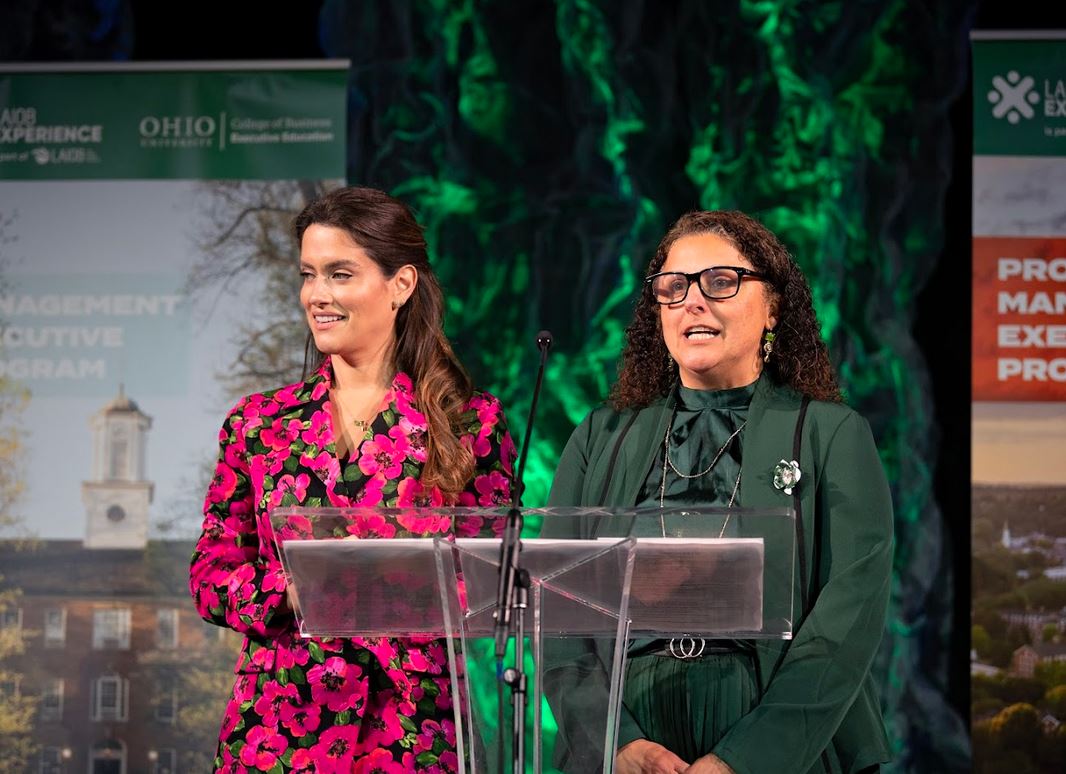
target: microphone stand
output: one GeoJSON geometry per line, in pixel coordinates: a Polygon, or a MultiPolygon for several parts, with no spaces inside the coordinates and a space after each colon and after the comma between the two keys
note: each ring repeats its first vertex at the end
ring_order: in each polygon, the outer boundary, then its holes
{"type": "MultiPolygon", "coordinates": [[[[494,639],[498,678],[511,688],[512,720],[512,769],[514,774],[524,774],[525,750],[525,719],[527,700],[527,680],[524,670],[524,613],[528,606],[529,574],[519,564],[523,518],[519,507],[523,488],[523,477],[537,404],[542,384],[548,352],[552,345],[552,334],[543,330],[537,334],[537,346],[540,353],[540,361],[524,438],[517,467],[511,505],[508,511],[501,546],[498,592],[495,613],[494,639]],[[515,662],[513,667],[503,670],[503,662],[507,641],[513,632],[515,640],[515,662]]],[[[502,773],[502,727],[498,729],[500,743],[499,752],[502,773]]]]}

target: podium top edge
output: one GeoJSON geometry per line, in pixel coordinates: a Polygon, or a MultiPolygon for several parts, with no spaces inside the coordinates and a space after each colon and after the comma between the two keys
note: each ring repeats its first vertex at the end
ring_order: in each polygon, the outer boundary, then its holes
{"type": "MultiPolygon", "coordinates": [[[[795,515],[791,504],[777,507],[741,508],[683,506],[645,507],[556,506],[546,507],[523,507],[518,510],[524,516],[590,516],[657,517],[661,514],[697,516],[704,514],[722,515],[728,513],[736,515],[753,516],[763,515],[772,516],[795,515]]],[[[496,508],[473,506],[401,507],[382,507],[368,506],[333,507],[277,506],[269,510],[270,517],[277,515],[337,516],[343,514],[377,514],[381,515],[436,514],[445,517],[504,517],[510,512],[510,508],[500,507],[496,508]]]]}

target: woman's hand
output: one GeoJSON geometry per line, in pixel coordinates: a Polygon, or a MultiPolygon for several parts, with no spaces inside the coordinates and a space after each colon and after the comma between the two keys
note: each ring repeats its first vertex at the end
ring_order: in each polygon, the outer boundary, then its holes
{"type": "Polygon", "coordinates": [[[698,759],[689,767],[685,770],[685,774],[735,774],[734,770],[727,764],[712,753],[698,759]]]}
{"type": "Polygon", "coordinates": [[[287,612],[294,612],[294,607],[299,605],[296,589],[292,582],[288,581],[286,585],[286,591],[282,601],[282,607],[287,612]]]}
{"type": "Polygon", "coordinates": [[[690,770],[689,764],[664,747],[644,739],[638,739],[623,746],[616,755],[614,771],[618,774],[676,774],[690,770]]]}

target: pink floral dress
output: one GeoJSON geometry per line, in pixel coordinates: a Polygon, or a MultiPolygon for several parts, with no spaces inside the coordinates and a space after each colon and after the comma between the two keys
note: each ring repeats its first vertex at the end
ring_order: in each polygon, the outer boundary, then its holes
{"type": "MultiPolygon", "coordinates": [[[[242,399],[229,414],[220,433],[220,452],[215,474],[206,497],[204,526],[191,561],[190,589],[203,619],[246,635],[235,670],[237,678],[223,718],[215,768],[225,772],[446,772],[457,770],[451,692],[444,644],[439,639],[300,638],[293,615],[284,606],[285,581],[266,514],[272,506],[373,506],[446,505],[440,490],[423,488],[418,480],[426,455],[426,428],[409,375],[398,373],[362,444],[345,461],[337,458],[328,394],[333,373],[328,363],[307,381],[242,399]]],[[[461,441],[474,453],[477,470],[456,505],[499,506],[509,502],[515,452],[498,399],[475,391],[462,416],[461,441]]],[[[442,528],[437,523],[400,526],[403,534],[425,534],[442,528]]],[[[376,527],[380,537],[392,537],[397,527],[382,520],[376,527]]]]}

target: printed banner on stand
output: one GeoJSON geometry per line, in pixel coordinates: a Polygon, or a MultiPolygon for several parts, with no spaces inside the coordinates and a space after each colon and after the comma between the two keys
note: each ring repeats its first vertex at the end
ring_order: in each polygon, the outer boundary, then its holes
{"type": "Polygon", "coordinates": [[[4,99],[0,116],[0,180],[203,180],[334,179],[345,165],[345,103],[337,98],[338,86],[344,88],[344,70],[312,68],[277,70],[188,70],[142,72],[110,67],[88,72],[49,72],[36,68],[23,72],[0,70],[0,92],[4,99]]]}
{"type": "Polygon", "coordinates": [[[240,641],[232,632],[200,622],[188,593],[188,564],[225,414],[241,394],[281,386],[303,355],[296,254],[290,231],[292,216],[315,195],[342,182],[345,174],[347,61],[123,66],[0,68],[0,467],[0,626],[21,631],[26,652],[0,648],[0,683],[20,686],[14,695],[0,690],[0,714],[23,719],[3,744],[23,761],[9,770],[209,771],[240,641]]]}
{"type": "Polygon", "coordinates": [[[1027,766],[1035,770],[1062,770],[1066,763],[1062,731],[1066,726],[1066,534],[1066,162],[1066,32],[982,32],[973,34],[974,112],[973,211],[972,531],[973,574],[971,674],[974,772],[991,772],[1027,766]]]}

